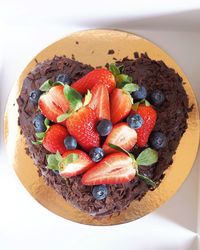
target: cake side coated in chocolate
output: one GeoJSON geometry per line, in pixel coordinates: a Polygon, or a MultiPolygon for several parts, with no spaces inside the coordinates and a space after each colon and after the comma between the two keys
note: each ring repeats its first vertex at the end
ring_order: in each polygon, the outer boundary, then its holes
{"type": "MultiPolygon", "coordinates": [[[[30,72],[24,81],[20,95],[18,99],[19,111],[19,122],[22,132],[26,139],[27,146],[26,150],[33,160],[38,169],[38,173],[43,176],[44,180],[50,185],[67,200],[83,211],[95,216],[109,215],[115,212],[119,212],[130,205],[131,201],[142,198],[149,188],[146,184],[137,177],[130,182],[122,184],[108,185],[108,189],[109,195],[103,200],[95,200],[92,194],[92,186],[86,186],[82,185],[80,176],[73,177],[65,179],[51,170],[46,168],[46,156],[49,152],[40,145],[34,145],[30,142],[35,140],[35,132],[32,121],[38,111],[36,106],[29,102],[29,93],[40,86],[45,80],[50,79],[54,81],[59,73],[64,73],[70,76],[72,82],[77,80],[93,69],[91,66],[63,57],[59,57],[55,56],[52,60],[48,60],[38,64],[32,72],[30,72]]],[[[163,174],[166,169],[172,162],[172,158],[179,143],[181,137],[187,127],[188,107],[188,99],[184,89],[181,77],[175,73],[173,69],[169,69],[162,61],[151,60],[147,55],[142,55],[134,60],[126,58],[117,64],[124,64],[124,73],[133,77],[134,82],[145,86],[149,95],[155,89],[162,90],[165,96],[165,101],[161,107],[157,108],[157,122],[154,131],[160,131],[166,134],[167,138],[167,146],[158,151],[159,157],[159,161],[151,167],[140,167],[141,173],[145,174],[154,180],[159,182],[163,178],[163,174]]],[[[133,152],[137,155],[140,149],[135,148],[133,152]]]]}

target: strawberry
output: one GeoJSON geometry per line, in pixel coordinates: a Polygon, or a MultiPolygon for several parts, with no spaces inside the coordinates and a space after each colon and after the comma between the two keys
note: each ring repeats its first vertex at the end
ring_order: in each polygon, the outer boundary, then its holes
{"type": "Polygon", "coordinates": [[[89,106],[90,108],[96,111],[96,113],[98,120],[105,119],[111,120],[110,119],[110,109],[109,98],[109,94],[108,90],[105,85],[101,84],[97,84],[92,88],[91,92],[92,96],[91,102],[90,100],[89,106]]]}
{"type": "Polygon", "coordinates": [[[66,127],[61,126],[63,125],[58,124],[54,124],[49,128],[45,134],[44,138],[42,143],[45,149],[47,149],[49,152],[56,153],[58,150],[61,154],[64,153],[66,150],[64,143],[64,140],[68,134],[66,127]]]}
{"type": "Polygon", "coordinates": [[[65,112],[69,109],[69,101],[65,98],[63,90],[64,87],[62,85],[59,85],[52,87],[49,91],[41,96],[38,103],[40,109],[43,115],[50,120],[54,122],[57,122],[57,117],[65,112]]]}
{"type": "Polygon", "coordinates": [[[103,146],[103,150],[104,150],[106,154],[108,154],[117,151],[114,149],[109,147],[108,144],[111,143],[123,148],[124,149],[128,151],[133,148],[133,147],[137,141],[137,134],[135,130],[131,128],[125,123],[120,123],[116,125],[115,125],[112,130],[110,134],[107,137],[105,142],[103,146]]]}
{"type": "Polygon", "coordinates": [[[132,106],[132,102],[130,94],[121,89],[116,88],[112,93],[110,97],[111,120],[113,124],[115,124],[120,121],[124,119],[130,113],[132,106]]]}
{"type": "Polygon", "coordinates": [[[102,83],[103,84],[108,88],[109,93],[111,93],[114,88],[115,88],[116,84],[114,75],[108,70],[104,68],[97,68],[90,72],[70,86],[75,89],[80,93],[85,95],[88,89],[90,90],[92,89],[94,85],[102,83]]]}
{"type": "Polygon", "coordinates": [[[152,106],[147,106],[144,104],[140,104],[136,112],[134,110],[130,113],[134,114],[138,114],[142,117],[143,121],[144,121],[142,126],[138,129],[137,130],[137,145],[140,147],[144,147],[146,144],[148,140],[149,136],[155,125],[157,117],[156,111],[154,110],[152,106]]]}
{"type": "Polygon", "coordinates": [[[124,153],[118,152],[120,153],[115,153],[110,155],[106,157],[100,162],[90,169],[83,175],[82,180],[83,185],[90,185],[111,184],[117,184],[121,183],[128,182],[134,178],[136,174],[136,170],[133,164],[137,164],[132,162],[132,160],[129,156],[124,153]]]}
{"type": "Polygon", "coordinates": [[[75,137],[80,146],[83,148],[87,151],[88,151],[94,147],[99,147],[100,145],[100,139],[99,135],[96,131],[96,124],[97,120],[95,111],[90,108],[87,106],[81,108],[77,111],[73,112],[70,117],[66,120],[66,124],[68,131],[71,135],[75,137]]]}
{"type": "Polygon", "coordinates": [[[70,155],[71,154],[76,154],[78,155],[78,159],[74,161],[69,163],[66,165],[64,165],[62,171],[60,172],[61,176],[65,177],[69,177],[74,176],[81,174],[93,166],[94,164],[88,155],[84,152],[80,150],[68,150],[61,156],[64,158],[70,155]]]}

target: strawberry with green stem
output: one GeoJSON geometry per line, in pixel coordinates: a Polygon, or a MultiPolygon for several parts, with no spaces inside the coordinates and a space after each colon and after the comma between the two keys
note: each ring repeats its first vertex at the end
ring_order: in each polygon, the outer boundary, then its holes
{"type": "Polygon", "coordinates": [[[109,146],[120,152],[111,154],[106,157],[100,162],[90,169],[83,175],[82,180],[83,185],[90,185],[113,184],[117,184],[131,181],[137,175],[141,179],[148,185],[155,187],[155,183],[150,179],[146,176],[140,174],[138,168],[139,165],[148,166],[156,163],[158,159],[158,155],[156,151],[150,148],[147,148],[139,154],[139,155],[136,159],[133,155],[124,149],[113,144],[109,144],[109,146]]]}

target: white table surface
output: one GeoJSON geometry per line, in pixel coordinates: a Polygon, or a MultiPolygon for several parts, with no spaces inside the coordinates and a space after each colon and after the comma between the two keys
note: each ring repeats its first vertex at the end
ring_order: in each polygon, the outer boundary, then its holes
{"type": "Polygon", "coordinates": [[[21,71],[32,58],[36,54],[46,46],[58,39],[74,31],[91,28],[116,28],[133,32],[149,39],[157,44],[171,54],[187,75],[196,93],[197,100],[200,100],[200,65],[199,61],[200,55],[200,1],[174,1],[171,5],[169,1],[147,1],[143,0],[138,3],[134,1],[103,1],[99,2],[85,0],[83,6],[83,1],[53,1],[21,1],[0,1],[0,115],[1,126],[0,135],[0,250],[52,250],[56,249],[79,250],[93,250],[109,249],[122,250],[194,250],[198,249],[199,236],[198,231],[198,202],[199,191],[198,183],[200,156],[196,161],[190,175],[175,196],[154,212],[136,221],[123,225],[108,227],[96,227],[81,225],[63,219],[48,211],[33,199],[20,183],[8,161],[3,144],[3,115],[7,98],[12,87],[21,71]]]}

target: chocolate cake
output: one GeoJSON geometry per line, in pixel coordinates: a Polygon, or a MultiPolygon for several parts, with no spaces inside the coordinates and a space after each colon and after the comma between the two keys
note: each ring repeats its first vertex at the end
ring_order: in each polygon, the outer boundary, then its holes
{"type": "MultiPolygon", "coordinates": [[[[153,188],[137,176],[131,181],[124,183],[107,185],[108,193],[107,198],[100,200],[95,199],[92,193],[93,186],[83,185],[81,181],[81,175],[68,178],[64,178],[53,170],[47,168],[46,156],[49,152],[41,145],[35,145],[31,142],[36,140],[34,127],[32,122],[37,113],[39,113],[37,105],[33,105],[29,100],[29,95],[32,90],[37,89],[48,79],[55,81],[59,74],[66,74],[70,77],[71,82],[75,82],[89,72],[93,70],[93,67],[68,58],[55,56],[52,60],[47,60],[37,64],[35,68],[30,72],[24,80],[21,92],[17,101],[19,108],[19,123],[22,133],[26,140],[26,152],[33,160],[38,170],[38,174],[44,178],[45,182],[53,188],[68,201],[69,201],[77,208],[93,216],[102,216],[109,215],[127,208],[133,200],[140,200],[148,190],[152,191],[155,187],[153,188]]],[[[172,163],[172,158],[175,153],[181,138],[187,127],[187,121],[189,109],[188,104],[188,98],[183,86],[182,78],[172,69],[167,67],[163,61],[158,61],[150,59],[147,54],[142,54],[134,53],[135,59],[124,58],[122,61],[116,61],[116,65],[124,65],[123,73],[133,77],[133,82],[145,87],[148,94],[146,99],[150,101],[150,96],[153,90],[157,89],[163,92],[166,99],[161,106],[155,107],[157,114],[157,120],[153,131],[158,131],[164,133],[167,138],[167,143],[165,147],[158,150],[158,161],[149,167],[139,166],[139,172],[144,175],[152,179],[158,187],[164,176],[164,172],[172,163]]],[[[131,152],[136,156],[141,152],[141,148],[135,146],[131,152]]]]}

